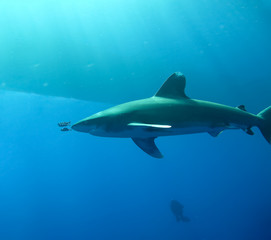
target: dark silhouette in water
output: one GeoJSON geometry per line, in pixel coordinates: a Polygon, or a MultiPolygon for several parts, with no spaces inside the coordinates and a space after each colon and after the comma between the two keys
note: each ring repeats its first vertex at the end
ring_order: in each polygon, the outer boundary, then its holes
{"type": "Polygon", "coordinates": [[[190,219],[188,218],[189,217],[183,216],[183,208],[184,208],[182,204],[181,204],[177,201],[176,200],[172,200],[170,206],[171,210],[176,218],[177,223],[178,222],[181,221],[186,222],[190,222],[190,219]]]}

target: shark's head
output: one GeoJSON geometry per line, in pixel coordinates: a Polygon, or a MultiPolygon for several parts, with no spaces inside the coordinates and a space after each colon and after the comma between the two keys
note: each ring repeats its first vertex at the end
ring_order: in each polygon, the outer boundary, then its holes
{"type": "Polygon", "coordinates": [[[98,113],[91,116],[81,120],[73,125],[72,128],[72,129],[80,132],[89,133],[95,135],[101,136],[104,135],[105,129],[105,123],[104,125],[105,119],[106,117],[99,113],[98,113]]]}
{"type": "Polygon", "coordinates": [[[97,113],[91,116],[81,120],[72,126],[72,129],[80,132],[89,133],[96,136],[111,137],[116,135],[121,129],[119,117],[120,116],[118,111],[114,107],[97,113]]]}

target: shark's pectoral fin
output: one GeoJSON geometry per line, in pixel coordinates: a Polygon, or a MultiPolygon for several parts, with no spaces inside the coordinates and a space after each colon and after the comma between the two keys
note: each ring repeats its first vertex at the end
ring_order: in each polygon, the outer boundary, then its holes
{"type": "Polygon", "coordinates": [[[158,158],[163,158],[163,156],[155,144],[154,140],[155,140],[154,136],[153,138],[132,138],[132,139],[136,145],[140,148],[146,153],[153,157],[158,158]]]}

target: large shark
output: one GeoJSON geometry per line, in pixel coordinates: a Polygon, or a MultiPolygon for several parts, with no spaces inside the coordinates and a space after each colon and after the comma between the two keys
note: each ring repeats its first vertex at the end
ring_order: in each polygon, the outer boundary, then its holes
{"type": "Polygon", "coordinates": [[[206,132],[215,137],[219,135],[223,130],[230,129],[241,129],[250,135],[254,134],[251,128],[255,126],[259,128],[267,141],[271,144],[271,106],[262,111],[256,115],[247,112],[244,105],[233,107],[206,101],[191,99],[185,94],[185,90],[186,80],[183,74],[176,72],[169,77],[154,96],[149,98],[125,103],[97,113],[78,122],[72,126],[72,129],[81,132],[89,133],[96,136],[126,138],[131,138],[138,147],[151,156],[157,158],[162,158],[163,156],[155,144],[154,140],[158,137],[165,136],[187,134],[206,132]]]}

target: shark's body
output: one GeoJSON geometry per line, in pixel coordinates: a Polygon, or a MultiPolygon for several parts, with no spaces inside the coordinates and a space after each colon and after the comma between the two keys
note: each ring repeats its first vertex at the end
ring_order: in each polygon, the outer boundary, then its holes
{"type": "Polygon", "coordinates": [[[156,94],[150,98],[124,103],[95,114],[76,123],[71,127],[75,130],[92,134],[98,136],[109,137],[132,138],[135,143],[145,152],[154,157],[161,158],[162,155],[154,143],[154,139],[160,136],[165,136],[208,132],[211,136],[216,136],[225,129],[241,129],[253,136],[251,127],[256,126],[260,128],[267,141],[270,143],[271,139],[271,106],[257,115],[248,113],[243,105],[236,107],[232,107],[215,103],[199,100],[191,99],[187,97],[184,91],[186,82],[184,76],[180,73],[173,73],[166,81],[156,94]]]}

